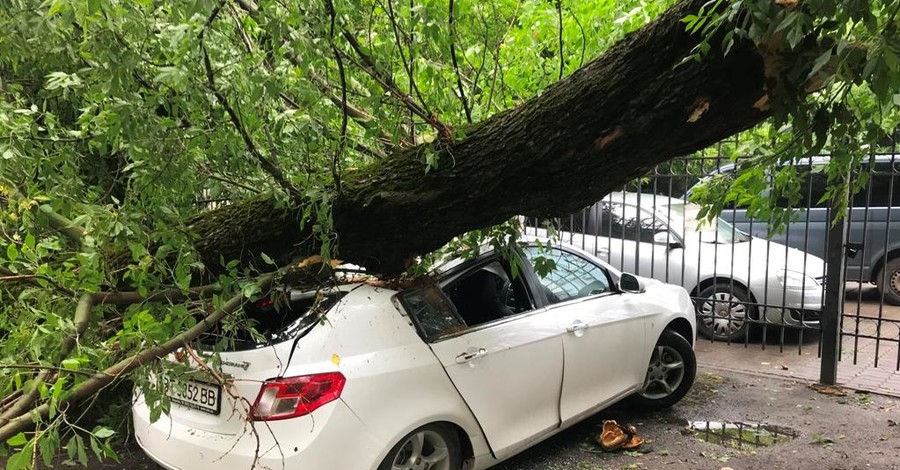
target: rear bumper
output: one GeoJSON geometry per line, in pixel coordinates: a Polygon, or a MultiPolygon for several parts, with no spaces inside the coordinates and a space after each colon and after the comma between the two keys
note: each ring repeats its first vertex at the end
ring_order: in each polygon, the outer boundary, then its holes
{"type": "Polygon", "coordinates": [[[161,466],[169,470],[208,470],[266,468],[274,470],[307,468],[374,469],[381,450],[364,426],[340,399],[315,411],[309,420],[295,419],[279,421],[248,423],[243,431],[236,435],[220,434],[189,427],[173,421],[165,414],[153,424],[149,420],[149,410],[142,399],[133,406],[135,438],[144,452],[161,466]]]}

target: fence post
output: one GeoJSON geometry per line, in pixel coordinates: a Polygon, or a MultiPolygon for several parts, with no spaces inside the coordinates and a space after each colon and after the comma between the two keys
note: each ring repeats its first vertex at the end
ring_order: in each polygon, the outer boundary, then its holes
{"type": "Polygon", "coordinates": [[[820,383],[833,386],[837,380],[837,367],[840,351],[840,336],[842,315],[844,308],[846,244],[848,226],[846,214],[840,216],[840,220],[835,220],[835,202],[843,198],[847,202],[849,198],[848,178],[844,180],[843,190],[834,192],[828,215],[830,224],[827,236],[826,251],[825,296],[823,310],[820,318],[821,338],[821,356],[820,383]]]}

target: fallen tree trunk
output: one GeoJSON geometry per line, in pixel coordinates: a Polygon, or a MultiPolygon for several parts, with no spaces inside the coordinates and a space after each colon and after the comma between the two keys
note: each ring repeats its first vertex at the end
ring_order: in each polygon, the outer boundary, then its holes
{"type": "MultiPolygon", "coordinates": [[[[481,123],[452,144],[429,144],[403,151],[361,170],[346,173],[333,205],[333,224],[338,236],[340,258],[382,273],[401,272],[410,258],[437,249],[457,234],[502,222],[515,215],[550,216],[566,214],[586,206],[670,158],[696,151],[758,123],[768,114],[753,105],[765,94],[764,61],[750,41],[738,42],[725,56],[714,41],[702,60],[679,64],[703,38],[686,32],[681,19],[698,10],[705,1],[693,0],[678,4],[648,26],[629,35],[603,55],[524,104],[481,123]],[[439,166],[426,172],[424,153],[437,152],[439,166]]],[[[258,199],[201,215],[193,224],[200,254],[207,259],[247,257],[265,250],[270,256],[314,253],[309,230],[299,230],[299,209],[277,209],[272,199],[258,199]]]]}

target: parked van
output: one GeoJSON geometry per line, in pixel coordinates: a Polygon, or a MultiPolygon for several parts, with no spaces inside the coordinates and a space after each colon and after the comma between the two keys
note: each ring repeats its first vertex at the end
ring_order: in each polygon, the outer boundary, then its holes
{"type": "MultiPolygon", "coordinates": [[[[876,155],[872,166],[867,161],[857,174],[867,173],[869,180],[866,188],[852,196],[848,213],[848,254],[845,280],[875,283],[887,302],[900,306],[900,154],[876,155]]],[[[764,237],[823,258],[825,257],[827,232],[829,227],[828,212],[828,201],[820,202],[827,189],[827,175],[823,172],[816,172],[816,168],[828,164],[829,157],[822,156],[806,159],[794,164],[803,178],[801,185],[802,200],[794,206],[802,210],[781,233],[770,233],[766,222],[747,218],[746,207],[734,207],[723,209],[720,217],[742,231],[757,237],[764,237]]],[[[733,174],[737,169],[737,164],[728,164],[717,169],[714,173],[733,174]]]]}

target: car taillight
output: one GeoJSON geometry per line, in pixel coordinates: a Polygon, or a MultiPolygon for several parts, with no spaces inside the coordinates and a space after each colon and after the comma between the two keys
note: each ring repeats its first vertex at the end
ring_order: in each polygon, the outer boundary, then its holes
{"type": "Polygon", "coordinates": [[[339,398],[346,381],[345,377],[339,372],[326,373],[286,378],[270,379],[263,384],[259,394],[251,410],[251,419],[258,421],[265,421],[286,419],[302,416],[310,413],[321,406],[339,398]]]}

